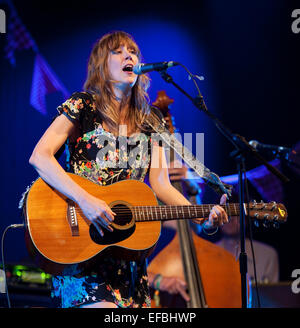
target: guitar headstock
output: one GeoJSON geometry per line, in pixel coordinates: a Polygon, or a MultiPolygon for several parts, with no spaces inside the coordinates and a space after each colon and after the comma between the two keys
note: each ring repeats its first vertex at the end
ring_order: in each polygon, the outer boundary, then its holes
{"type": "Polygon", "coordinates": [[[277,202],[263,203],[264,202],[258,203],[254,201],[249,203],[249,215],[257,221],[263,221],[264,224],[273,223],[277,224],[286,222],[288,214],[286,209],[284,205],[280,203],[279,204],[275,203],[277,202]]]}

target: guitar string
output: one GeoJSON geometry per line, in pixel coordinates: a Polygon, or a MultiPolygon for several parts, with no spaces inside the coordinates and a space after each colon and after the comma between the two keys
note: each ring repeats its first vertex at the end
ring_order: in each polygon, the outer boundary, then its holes
{"type": "MultiPolygon", "coordinates": [[[[208,213],[214,205],[211,205],[212,207],[205,207],[207,208],[199,207],[194,207],[193,205],[173,206],[172,205],[168,206],[146,206],[142,205],[144,206],[134,206],[130,208],[129,207],[124,209],[123,206],[119,208],[115,206],[111,208],[114,210],[118,211],[118,214],[125,213],[131,213],[131,211],[138,212],[144,212],[144,211],[161,214],[161,212],[171,214],[174,212],[178,213],[179,212],[184,212],[184,214],[190,215],[190,212],[198,212],[196,213],[202,212],[202,215],[208,213]]],[[[234,211],[233,215],[234,214],[238,214],[239,212],[236,208],[235,206],[230,206],[230,212],[234,211]]],[[[83,212],[81,208],[77,207],[76,208],[78,212],[83,212]]],[[[226,209],[224,205],[224,209],[228,212],[227,207],[226,209]]]]}
{"type": "MultiPolygon", "coordinates": [[[[147,216],[147,220],[153,220],[151,221],[160,220],[165,220],[172,219],[164,216],[172,215],[173,219],[175,217],[179,219],[182,215],[186,216],[187,215],[191,218],[195,218],[203,216],[209,215],[210,207],[215,206],[212,204],[205,204],[206,210],[200,206],[193,209],[187,208],[191,205],[184,205],[179,208],[175,206],[169,205],[171,206],[136,206],[132,208],[125,208],[121,205],[113,207],[113,208],[117,213],[119,219],[130,216],[135,215],[140,216],[135,218],[143,220],[142,215],[145,221],[145,215],[147,216]],[[201,214],[197,209],[201,209],[201,214]],[[154,214],[157,218],[153,218],[154,214]],[[156,211],[152,212],[154,208],[156,211]],[[191,213],[192,210],[193,216],[191,213]],[[160,218],[159,220],[158,215],[160,218]]],[[[79,208],[76,210],[83,215],[83,211],[79,208]]],[[[236,208],[233,208],[229,211],[232,212],[232,209],[234,209],[236,213],[236,208]]],[[[190,206],[193,207],[193,205],[190,206]]]]}
{"type": "MultiPolygon", "coordinates": [[[[124,208],[121,203],[119,209],[117,204],[113,209],[117,212],[118,221],[125,221],[125,217],[128,222],[128,217],[135,215],[135,220],[140,221],[160,221],[176,219],[188,219],[181,216],[189,216],[190,219],[194,218],[201,217],[207,218],[211,209],[210,207],[215,205],[213,204],[194,205],[173,206],[175,205],[159,206],[135,206],[131,208],[124,208]],[[191,215],[191,211],[195,210],[187,208],[196,206],[196,214],[191,215]],[[206,211],[202,209],[205,207],[206,211]],[[157,211],[153,211],[154,208],[157,211]],[[198,213],[200,209],[201,213],[198,213]],[[153,217],[155,214],[155,218],[153,217]],[[168,216],[171,215],[171,217],[168,216]]],[[[238,204],[233,203],[229,205],[221,205],[228,213],[228,206],[230,215],[239,215],[239,212],[236,207],[238,204]]],[[[76,211],[83,215],[83,212],[78,206],[76,211]]]]}
{"type": "MultiPolygon", "coordinates": [[[[167,205],[163,206],[151,205],[139,205],[130,207],[126,207],[127,208],[140,209],[144,208],[148,208],[160,210],[161,209],[171,209],[182,208],[187,210],[193,208],[194,208],[197,210],[202,210],[202,208],[206,208],[204,209],[209,210],[216,204],[210,204],[205,207],[201,205],[167,205]]],[[[235,205],[229,206],[234,209],[234,208],[238,206],[238,204],[235,205]]],[[[225,210],[228,206],[226,205],[219,205],[222,206],[225,210]]],[[[124,206],[121,206],[123,204],[120,204],[120,208],[121,207],[124,208],[124,206]]],[[[117,206],[113,206],[112,208],[114,208],[119,205],[115,205],[117,206]]]]}

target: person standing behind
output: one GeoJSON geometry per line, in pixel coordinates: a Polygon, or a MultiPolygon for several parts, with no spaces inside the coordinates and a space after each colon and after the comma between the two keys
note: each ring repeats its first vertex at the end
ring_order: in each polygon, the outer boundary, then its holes
{"type": "MultiPolygon", "coordinates": [[[[275,283],[279,281],[279,260],[277,252],[273,247],[265,243],[256,240],[252,240],[253,246],[257,279],[258,283],[275,283]]],[[[215,243],[219,246],[222,247],[231,253],[237,260],[240,253],[240,226],[239,217],[234,216],[230,219],[229,223],[221,227],[220,226],[220,230],[221,238],[215,243]]],[[[245,243],[245,250],[247,254],[247,263],[248,275],[251,280],[254,280],[254,263],[251,246],[250,240],[246,236],[245,243]]]]}

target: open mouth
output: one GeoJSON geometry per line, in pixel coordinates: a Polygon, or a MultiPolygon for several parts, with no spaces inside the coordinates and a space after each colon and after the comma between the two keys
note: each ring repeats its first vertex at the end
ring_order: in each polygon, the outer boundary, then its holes
{"type": "Polygon", "coordinates": [[[133,70],[133,65],[132,64],[128,64],[124,66],[122,70],[126,72],[132,72],[133,70]]]}

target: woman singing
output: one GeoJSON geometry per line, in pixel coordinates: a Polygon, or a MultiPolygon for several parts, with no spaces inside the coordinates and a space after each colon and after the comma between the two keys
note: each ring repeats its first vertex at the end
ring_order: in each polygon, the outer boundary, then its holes
{"type": "MultiPolygon", "coordinates": [[[[136,75],[131,68],[141,61],[141,53],[133,38],[125,32],[119,31],[105,35],[94,44],[88,63],[87,78],[84,85],[84,91],[75,93],[58,108],[59,115],[55,119],[38,142],[30,158],[30,162],[43,180],[78,204],[86,217],[103,236],[103,229],[112,231],[111,223],[115,214],[104,201],[93,196],[79,186],[68,176],[54,156],[66,142],[69,155],[67,170],[84,177],[102,186],[126,179],[134,179],[142,181],[148,172],[151,187],[159,199],[167,205],[190,205],[189,201],[170,184],[164,151],[162,146],[151,147],[150,131],[147,121],[154,117],[148,102],[147,93],[149,82],[147,75],[136,75]],[[146,143],[150,146],[141,158],[132,158],[132,150],[137,144],[146,143]],[[119,136],[128,141],[126,152],[120,147],[119,136]],[[105,146],[108,152],[100,152],[105,146]],[[111,165],[120,162],[127,165],[111,165]],[[133,137],[135,144],[131,143],[133,137]]],[[[79,274],[53,277],[52,296],[57,307],[150,307],[150,300],[145,260],[136,262],[111,258],[103,259],[89,271],[79,274]]],[[[227,222],[228,218],[223,208],[217,205],[212,209],[206,227],[214,227],[227,222]]]]}

